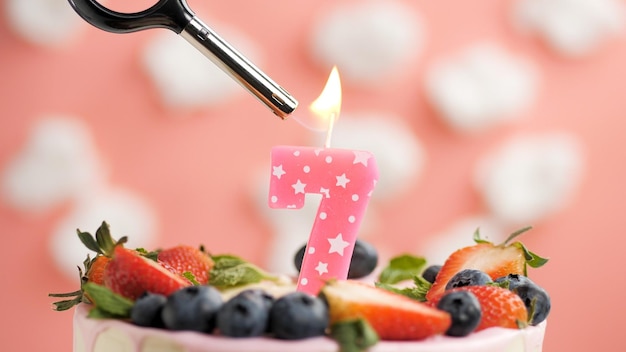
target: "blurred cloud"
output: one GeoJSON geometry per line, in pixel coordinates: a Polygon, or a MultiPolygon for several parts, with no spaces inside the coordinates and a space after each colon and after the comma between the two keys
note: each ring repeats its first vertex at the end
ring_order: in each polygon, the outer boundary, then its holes
{"type": "Polygon", "coordinates": [[[106,221],[110,226],[112,236],[117,239],[123,236],[128,236],[129,240],[128,244],[129,248],[151,248],[155,242],[158,221],[156,215],[150,205],[139,196],[128,190],[114,187],[108,187],[97,190],[92,190],[88,197],[82,198],[76,205],[71,213],[63,219],[52,231],[50,238],[50,250],[57,266],[66,276],[73,279],[77,274],[76,264],[83,262],[88,252],[92,258],[95,254],[89,250],[78,240],[76,229],[95,235],[95,231],[102,222],[106,221]]]}
{"type": "Polygon", "coordinates": [[[359,83],[374,84],[383,77],[410,63],[423,48],[425,37],[423,26],[423,22],[414,9],[397,2],[379,1],[367,1],[349,5],[344,4],[338,5],[314,25],[311,46],[313,58],[328,67],[337,66],[345,80],[359,83]]]}
{"type": "Polygon", "coordinates": [[[33,128],[23,149],[9,162],[2,177],[2,191],[5,201],[10,205],[23,211],[36,212],[46,211],[62,202],[77,198],[86,193],[90,193],[92,189],[101,187],[107,176],[107,168],[100,159],[90,131],[86,125],[80,120],[72,117],[48,115],[39,120],[33,128]]]}
{"type": "Polygon", "coordinates": [[[65,43],[80,32],[82,20],[74,11],[69,4],[67,0],[7,0],[4,4],[6,10],[7,22],[12,30],[23,39],[31,43],[47,47],[53,47],[65,43]]]}
{"type": "Polygon", "coordinates": [[[479,162],[475,171],[475,183],[491,213],[500,220],[508,224],[533,225],[565,206],[577,189],[581,181],[583,169],[583,161],[582,147],[576,137],[562,132],[555,132],[533,135],[521,135],[511,139],[497,149],[486,155],[479,162]]]}
{"type": "MultiPolygon", "coordinates": [[[[161,32],[154,36],[147,44],[143,52],[142,61],[146,71],[165,105],[174,108],[200,108],[225,103],[242,94],[244,90],[231,78],[216,65],[212,64],[203,54],[182,38],[170,32],[161,32]]],[[[261,65],[261,51],[249,38],[232,28],[227,28],[221,33],[236,49],[257,65],[261,65]]]]}
{"type": "Polygon", "coordinates": [[[477,132],[520,117],[522,110],[530,105],[536,97],[538,88],[538,75],[533,65],[525,59],[512,55],[494,43],[480,43],[465,49],[455,56],[438,60],[431,65],[426,75],[426,89],[429,100],[437,109],[444,120],[456,130],[463,132],[477,132]]]}
{"type": "Polygon", "coordinates": [[[589,54],[595,49],[615,35],[622,34],[626,23],[626,6],[623,1],[617,0],[518,0],[514,7],[514,21],[518,28],[524,32],[535,33],[544,39],[552,48],[561,53],[570,56],[581,56],[589,54]]]}

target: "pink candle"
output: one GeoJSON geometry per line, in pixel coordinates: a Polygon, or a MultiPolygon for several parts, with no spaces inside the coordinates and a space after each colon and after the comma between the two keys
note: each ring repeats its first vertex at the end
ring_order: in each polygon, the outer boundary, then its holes
{"type": "Polygon", "coordinates": [[[270,184],[270,208],[302,209],[306,192],[322,194],[322,198],[307,245],[298,281],[298,289],[312,294],[317,294],[324,282],[330,279],[346,279],[356,238],[371,195],[378,177],[378,170],[373,155],[368,152],[339,149],[287,146],[272,147],[272,174],[270,184]]]}
{"type": "Polygon", "coordinates": [[[346,279],[358,231],[373,190],[378,179],[378,169],[373,155],[365,151],[329,148],[332,125],[338,114],[341,98],[338,72],[334,69],[321,96],[312,105],[312,109],[317,115],[328,119],[328,133],[325,148],[294,146],[275,146],[271,152],[271,175],[269,195],[269,207],[274,208],[298,209],[303,207],[306,193],[322,194],[322,199],[309,238],[298,280],[298,290],[316,295],[327,280],[334,279],[346,279]]]}

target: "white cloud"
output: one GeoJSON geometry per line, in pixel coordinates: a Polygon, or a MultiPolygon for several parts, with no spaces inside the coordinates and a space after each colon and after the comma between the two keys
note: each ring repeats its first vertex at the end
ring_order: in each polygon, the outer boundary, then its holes
{"type": "MultiPolygon", "coordinates": [[[[244,89],[240,85],[189,43],[181,37],[169,32],[161,32],[151,39],[143,52],[143,63],[147,73],[155,85],[165,105],[176,108],[199,108],[221,104],[245,93],[244,89]]],[[[260,65],[259,51],[247,37],[233,30],[223,30],[224,34],[219,33],[240,52],[257,65],[260,65]]]]}
{"type": "Polygon", "coordinates": [[[581,182],[583,167],[583,156],[578,140],[572,135],[557,132],[538,135],[519,136],[508,141],[500,147],[484,157],[478,164],[476,170],[476,185],[491,213],[503,222],[520,225],[532,225],[565,206],[581,182]]]}
{"type": "Polygon", "coordinates": [[[47,116],[36,123],[24,147],[7,166],[2,177],[2,189],[3,195],[8,204],[21,210],[35,212],[44,211],[62,202],[76,198],[92,189],[100,187],[106,180],[106,168],[99,158],[91,133],[83,122],[74,118],[62,116],[47,116]]]}
{"type": "Polygon", "coordinates": [[[422,48],[424,40],[424,34],[422,22],[415,10],[397,2],[377,1],[366,1],[349,5],[338,5],[324,17],[319,20],[314,28],[311,46],[314,59],[329,67],[337,65],[342,75],[346,80],[364,83],[374,83],[386,75],[405,65],[409,65],[422,48]]]}
{"type": "Polygon", "coordinates": [[[442,116],[454,129],[464,132],[474,132],[481,131],[498,124],[520,117],[522,110],[526,108],[534,101],[538,87],[538,76],[533,66],[527,61],[506,52],[494,44],[481,43],[470,47],[454,57],[440,60],[432,65],[426,74],[426,87],[429,100],[439,111],[442,116]]]}
{"type": "Polygon", "coordinates": [[[615,35],[622,34],[626,23],[626,7],[623,1],[617,0],[518,0],[514,7],[514,19],[516,24],[522,31],[536,33],[542,37],[548,44],[560,53],[571,56],[579,56],[588,54],[615,35]]]}
{"type": "Polygon", "coordinates": [[[82,263],[88,253],[93,257],[94,253],[87,249],[77,237],[76,230],[89,232],[93,235],[100,224],[105,220],[110,226],[112,235],[116,240],[125,235],[129,237],[128,247],[133,248],[138,247],[151,248],[156,239],[157,218],[149,204],[135,194],[127,190],[110,187],[94,190],[78,202],[71,213],[62,220],[52,232],[50,243],[50,250],[57,266],[64,274],[73,279],[77,274],[77,264],[82,267],[82,263]]]}
{"type": "Polygon", "coordinates": [[[7,0],[5,4],[8,23],[14,32],[23,39],[34,44],[50,47],[59,45],[69,40],[79,32],[82,19],[74,11],[69,4],[67,0],[7,0]]]}

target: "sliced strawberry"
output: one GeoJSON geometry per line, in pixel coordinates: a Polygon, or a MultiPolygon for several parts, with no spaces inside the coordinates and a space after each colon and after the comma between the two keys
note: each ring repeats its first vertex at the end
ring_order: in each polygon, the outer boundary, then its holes
{"type": "Polygon", "coordinates": [[[455,274],[464,269],[477,269],[485,272],[493,279],[512,274],[526,275],[526,268],[527,264],[533,267],[538,267],[546,263],[547,259],[542,258],[527,250],[520,241],[509,244],[511,240],[530,228],[525,228],[512,234],[504,243],[497,245],[481,239],[478,229],[474,234],[474,239],[478,244],[460,249],[450,255],[443,265],[432,286],[426,295],[426,300],[431,300],[435,297],[439,297],[445,290],[446,284],[455,274]]]}
{"type": "Polygon", "coordinates": [[[156,260],[179,275],[189,272],[193,275],[197,283],[203,285],[208,283],[209,273],[214,264],[214,263],[207,253],[200,249],[190,246],[182,245],[160,251],[156,260]]]}
{"type": "Polygon", "coordinates": [[[156,262],[142,256],[136,251],[117,246],[114,251],[113,257],[105,269],[104,282],[106,287],[119,294],[131,300],[135,300],[145,292],[150,292],[159,294],[168,295],[181,288],[191,285],[189,281],[184,278],[169,271],[156,262]]]}
{"type": "Polygon", "coordinates": [[[92,261],[89,268],[86,273],[87,282],[91,282],[96,284],[103,285],[104,283],[104,273],[105,269],[111,258],[104,256],[96,256],[92,261]]]}
{"type": "Polygon", "coordinates": [[[479,331],[491,327],[499,327],[516,329],[526,327],[528,318],[528,313],[524,303],[518,295],[507,289],[495,286],[466,286],[449,290],[444,294],[434,298],[428,303],[436,306],[439,299],[449,292],[460,291],[468,291],[474,294],[480,303],[482,315],[481,320],[475,331],[479,331]]]}
{"type": "Polygon", "coordinates": [[[352,319],[364,318],[377,333],[382,340],[420,340],[435,335],[442,334],[447,330],[451,323],[449,314],[403,296],[359,282],[349,280],[345,281],[332,281],[323,287],[321,294],[329,304],[329,311],[331,324],[352,319]]]}

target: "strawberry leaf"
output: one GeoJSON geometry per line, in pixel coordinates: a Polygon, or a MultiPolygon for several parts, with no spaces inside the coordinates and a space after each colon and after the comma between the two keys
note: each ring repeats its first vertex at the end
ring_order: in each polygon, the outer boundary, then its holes
{"type": "Polygon", "coordinates": [[[192,272],[188,271],[184,271],[186,272],[182,273],[182,276],[189,280],[194,286],[199,286],[200,284],[196,279],[195,275],[192,272]]]}
{"type": "Polygon", "coordinates": [[[209,279],[209,284],[221,289],[244,285],[252,283],[257,283],[263,280],[278,281],[278,278],[269,274],[255,265],[233,255],[219,255],[210,257],[214,262],[214,267],[210,270],[209,279]]]}
{"type": "Polygon", "coordinates": [[[489,241],[481,238],[480,231],[479,227],[478,229],[477,227],[473,235],[473,239],[476,243],[480,244],[481,243],[492,243],[489,241]]]}
{"type": "Polygon", "coordinates": [[[401,288],[388,284],[377,282],[375,284],[376,287],[405,296],[412,299],[422,302],[426,302],[426,295],[432,284],[424,279],[420,275],[416,275],[413,279],[415,286],[409,287],[405,287],[401,288]]]}
{"type": "Polygon", "coordinates": [[[340,346],[340,352],[359,352],[364,351],[378,342],[379,338],[376,332],[365,319],[360,318],[360,319],[342,321],[332,324],[330,331],[330,337],[334,339],[340,346]]]}
{"type": "Polygon", "coordinates": [[[520,242],[516,242],[515,245],[517,245],[524,253],[525,259],[527,264],[533,268],[538,268],[546,264],[549,260],[548,258],[544,258],[534,253],[529,250],[520,242]]]}
{"type": "Polygon", "coordinates": [[[528,231],[533,228],[531,226],[527,226],[527,227],[522,228],[510,234],[508,238],[504,241],[504,245],[508,244],[510,242],[517,237],[524,233],[528,231]]]}
{"type": "Polygon", "coordinates": [[[87,232],[82,232],[78,229],[77,228],[77,233],[80,240],[87,248],[99,254],[103,254],[98,244],[91,234],[87,232]]]}
{"type": "Polygon", "coordinates": [[[97,230],[95,236],[97,242],[103,253],[112,253],[113,249],[115,245],[115,241],[112,238],[109,227],[107,223],[103,221],[101,225],[97,230]]]}
{"type": "Polygon", "coordinates": [[[405,254],[392,258],[387,267],[385,267],[379,276],[380,283],[392,285],[402,281],[412,279],[421,273],[426,263],[425,258],[405,254]]]}
{"type": "Polygon", "coordinates": [[[120,295],[101,285],[92,283],[88,283],[83,286],[83,290],[87,293],[95,305],[97,310],[92,315],[91,311],[89,317],[105,317],[108,318],[112,317],[117,318],[130,318],[130,310],[132,309],[134,302],[120,295]]]}

